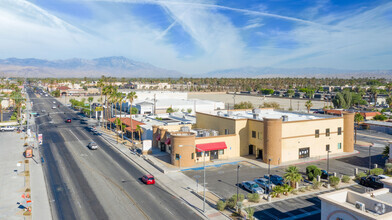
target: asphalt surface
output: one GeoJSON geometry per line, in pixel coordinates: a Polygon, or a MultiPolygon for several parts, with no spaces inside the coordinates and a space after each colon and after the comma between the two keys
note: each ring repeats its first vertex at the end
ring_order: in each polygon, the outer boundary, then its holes
{"type": "Polygon", "coordinates": [[[157,182],[157,184],[146,186],[139,179],[145,174],[134,164],[115,150],[104,140],[100,136],[94,135],[87,129],[88,125],[81,122],[78,114],[57,102],[54,98],[48,97],[37,98],[34,94],[30,93],[30,99],[34,102],[33,111],[40,112],[43,108],[47,111],[34,119],[39,126],[39,133],[43,133],[43,144],[40,148],[43,161],[45,175],[54,219],[200,219],[199,216],[157,182]],[[98,150],[91,151],[86,147],[90,141],[96,142],[99,146],[98,150]],[[71,118],[73,123],[65,123],[66,118],[71,118]],[[55,105],[60,105],[59,108],[51,109],[55,105]]]}

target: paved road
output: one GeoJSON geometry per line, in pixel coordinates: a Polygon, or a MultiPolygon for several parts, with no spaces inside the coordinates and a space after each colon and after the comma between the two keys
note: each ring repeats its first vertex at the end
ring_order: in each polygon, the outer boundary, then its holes
{"type": "Polygon", "coordinates": [[[87,125],[82,123],[76,113],[61,104],[59,108],[53,109],[55,99],[48,97],[37,99],[34,94],[30,93],[30,97],[34,102],[33,110],[39,112],[44,109],[51,115],[43,114],[36,118],[36,124],[41,124],[38,131],[43,134],[44,143],[41,148],[44,161],[45,176],[49,189],[53,215],[57,219],[201,219],[198,215],[160,185],[147,186],[141,183],[140,178],[144,173],[138,169],[137,165],[133,164],[112,148],[109,143],[99,137],[94,135],[87,130],[87,125]],[[99,144],[99,149],[91,152],[86,146],[91,140],[99,144]],[[72,123],[68,124],[63,121],[68,118],[73,118],[72,123]]]}

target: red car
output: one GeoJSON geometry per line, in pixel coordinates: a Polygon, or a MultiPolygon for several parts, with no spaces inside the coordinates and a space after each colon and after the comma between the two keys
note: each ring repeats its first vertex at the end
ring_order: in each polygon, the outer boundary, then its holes
{"type": "Polygon", "coordinates": [[[71,123],[71,119],[67,119],[66,122],[67,123],[71,123]]]}
{"type": "Polygon", "coordinates": [[[155,184],[155,180],[153,175],[145,175],[142,177],[142,181],[146,184],[148,185],[152,184],[155,184]]]}

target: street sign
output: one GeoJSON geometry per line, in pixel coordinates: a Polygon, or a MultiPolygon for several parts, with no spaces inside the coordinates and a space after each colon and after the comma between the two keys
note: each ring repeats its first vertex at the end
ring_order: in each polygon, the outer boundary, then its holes
{"type": "Polygon", "coordinates": [[[103,111],[103,108],[101,107],[97,107],[96,106],[95,111],[103,111]]]}
{"type": "Polygon", "coordinates": [[[42,134],[38,134],[38,139],[39,145],[42,145],[43,139],[43,138],[42,134]]]}

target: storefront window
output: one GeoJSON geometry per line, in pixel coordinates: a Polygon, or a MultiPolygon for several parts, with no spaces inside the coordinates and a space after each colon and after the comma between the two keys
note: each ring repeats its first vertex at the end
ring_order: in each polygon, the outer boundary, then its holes
{"type": "Polygon", "coordinates": [[[202,152],[197,152],[197,157],[202,157],[202,152]]]}
{"type": "Polygon", "coordinates": [[[224,150],[222,149],[223,150],[219,150],[219,155],[223,155],[224,154],[224,150]]]}

